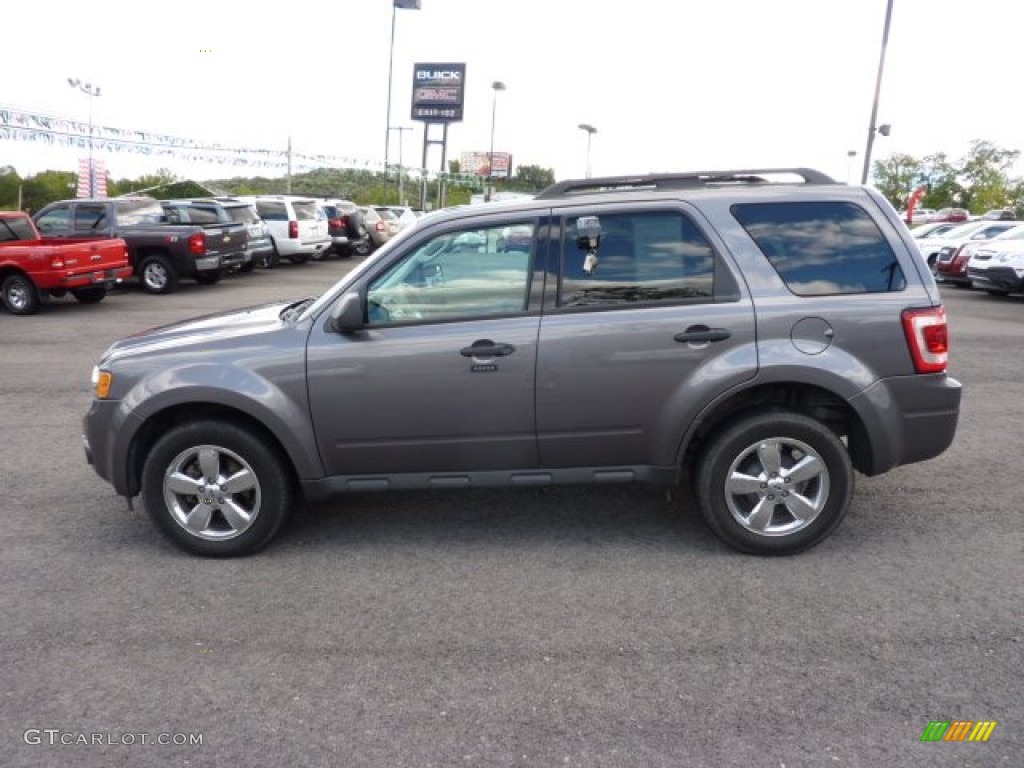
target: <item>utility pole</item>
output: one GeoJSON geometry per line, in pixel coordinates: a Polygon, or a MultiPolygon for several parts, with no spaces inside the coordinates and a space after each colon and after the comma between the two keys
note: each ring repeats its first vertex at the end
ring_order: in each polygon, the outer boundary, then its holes
{"type": "Polygon", "coordinates": [[[292,189],[292,142],[291,137],[289,134],[287,146],[287,161],[286,184],[286,192],[291,195],[292,189]]]}

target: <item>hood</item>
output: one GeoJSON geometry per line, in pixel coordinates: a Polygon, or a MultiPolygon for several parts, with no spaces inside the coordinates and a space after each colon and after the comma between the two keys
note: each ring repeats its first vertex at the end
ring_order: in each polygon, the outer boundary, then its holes
{"type": "Polygon", "coordinates": [[[289,301],[263,305],[202,316],[181,322],[149,329],[119,340],[112,345],[103,356],[103,362],[152,352],[179,349],[183,352],[198,348],[211,349],[228,344],[233,347],[250,345],[253,337],[268,333],[288,324],[281,316],[283,311],[297,302],[289,301]]]}

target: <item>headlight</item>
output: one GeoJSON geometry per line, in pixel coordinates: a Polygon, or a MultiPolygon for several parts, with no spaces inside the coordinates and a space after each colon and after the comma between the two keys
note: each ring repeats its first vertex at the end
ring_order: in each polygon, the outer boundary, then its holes
{"type": "Polygon", "coordinates": [[[112,383],[112,375],[110,372],[101,370],[97,365],[93,367],[91,377],[91,381],[96,399],[106,399],[109,395],[110,390],[112,383]]]}

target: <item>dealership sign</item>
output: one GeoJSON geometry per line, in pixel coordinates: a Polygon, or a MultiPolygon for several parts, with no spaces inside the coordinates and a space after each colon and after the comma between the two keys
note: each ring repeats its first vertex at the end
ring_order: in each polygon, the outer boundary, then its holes
{"type": "Polygon", "coordinates": [[[510,178],[512,158],[508,152],[496,152],[492,154],[487,152],[461,152],[460,169],[463,174],[480,176],[488,178],[510,178]]]}
{"type": "Polygon", "coordinates": [[[411,119],[427,122],[454,122],[463,120],[466,63],[414,63],[411,119]]]}

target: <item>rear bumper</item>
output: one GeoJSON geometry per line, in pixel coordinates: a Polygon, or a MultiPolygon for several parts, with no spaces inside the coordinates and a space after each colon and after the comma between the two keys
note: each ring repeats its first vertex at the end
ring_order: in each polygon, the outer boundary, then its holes
{"type": "Polygon", "coordinates": [[[42,288],[64,288],[68,289],[102,284],[107,285],[115,284],[132,276],[132,270],[130,266],[113,268],[62,276],[58,285],[43,285],[42,288]]]}
{"type": "Polygon", "coordinates": [[[943,453],[952,443],[957,427],[962,390],[960,382],[945,374],[929,374],[882,379],[849,401],[864,422],[871,451],[870,460],[859,469],[868,475],[878,475],[899,466],[931,459],[943,453]]]}

